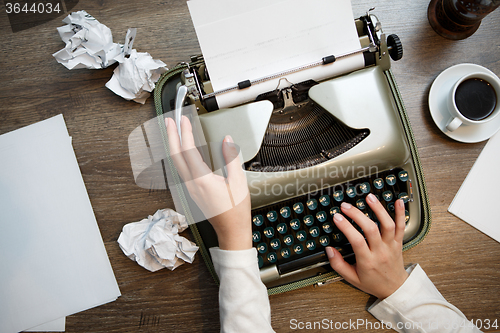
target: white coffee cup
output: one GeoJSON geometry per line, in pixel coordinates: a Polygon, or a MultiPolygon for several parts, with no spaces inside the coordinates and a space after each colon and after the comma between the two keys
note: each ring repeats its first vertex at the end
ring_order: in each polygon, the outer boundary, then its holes
{"type": "Polygon", "coordinates": [[[451,116],[447,123],[446,127],[448,131],[454,131],[462,125],[476,125],[485,123],[491,121],[500,114],[500,78],[486,73],[478,72],[468,74],[460,78],[454,85],[448,97],[448,109],[451,116]],[[471,85],[471,81],[467,80],[473,80],[475,84],[481,87],[480,93],[476,93],[467,95],[469,93],[466,85],[471,85]],[[491,110],[492,101],[491,99],[492,95],[491,89],[493,89],[493,95],[495,99],[495,105],[491,113],[485,111],[491,110]],[[469,104],[464,107],[464,100],[469,104]],[[459,94],[457,98],[457,89],[459,89],[459,94]],[[469,81],[463,85],[462,85],[465,81],[469,81]],[[476,82],[481,80],[483,83],[476,82]],[[461,105],[462,110],[458,109],[461,105]],[[478,114],[474,114],[475,110],[478,114]],[[488,104],[489,107],[484,107],[488,104]],[[469,98],[462,98],[465,96],[469,98]]]}

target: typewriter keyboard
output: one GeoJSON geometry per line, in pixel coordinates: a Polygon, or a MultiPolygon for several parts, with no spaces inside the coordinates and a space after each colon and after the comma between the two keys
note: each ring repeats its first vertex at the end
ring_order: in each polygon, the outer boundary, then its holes
{"type": "MultiPolygon", "coordinates": [[[[378,224],[377,218],[365,201],[367,194],[372,193],[376,196],[392,217],[394,219],[394,203],[399,197],[405,201],[406,222],[409,218],[408,202],[411,198],[411,184],[408,180],[408,173],[402,169],[394,169],[388,171],[324,189],[315,193],[301,196],[260,208],[252,211],[253,229],[253,243],[258,252],[258,259],[260,268],[275,264],[279,266],[283,265],[324,254],[324,247],[329,246],[336,247],[344,257],[352,255],[352,250],[346,238],[336,227],[333,221],[333,215],[340,211],[341,202],[347,202],[358,208],[378,224]]],[[[307,265],[315,264],[308,260],[307,265]]],[[[362,232],[362,230],[354,224],[356,228],[362,232]]]]}

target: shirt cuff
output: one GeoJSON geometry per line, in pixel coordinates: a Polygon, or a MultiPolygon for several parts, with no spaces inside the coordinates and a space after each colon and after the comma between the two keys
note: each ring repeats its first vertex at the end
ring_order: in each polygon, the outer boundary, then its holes
{"type": "Polygon", "coordinates": [[[433,298],[445,300],[444,298],[427,276],[419,264],[411,265],[407,270],[409,276],[401,286],[391,295],[384,299],[379,299],[367,310],[371,313],[376,316],[375,313],[378,312],[378,308],[384,306],[396,307],[403,312],[409,308],[414,307],[414,299],[416,298],[420,299],[422,296],[427,295],[433,298]]]}
{"type": "Polygon", "coordinates": [[[256,265],[258,270],[257,252],[256,248],[252,247],[251,249],[234,251],[232,250],[223,250],[217,247],[213,247],[209,249],[213,260],[214,266],[229,268],[243,268],[256,265]]]}

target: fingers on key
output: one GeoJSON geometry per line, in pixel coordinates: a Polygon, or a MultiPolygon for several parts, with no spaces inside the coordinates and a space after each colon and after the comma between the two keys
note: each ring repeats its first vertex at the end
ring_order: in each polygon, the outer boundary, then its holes
{"type": "Polygon", "coordinates": [[[380,223],[380,231],[382,235],[382,239],[385,241],[389,241],[394,239],[396,226],[394,221],[391,217],[387,211],[380,202],[374,195],[370,193],[367,197],[366,201],[371,209],[375,214],[377,218],[380,223]]]}
{"type": "Polygon", "coordinates": [[[404,234],[406,223],[406,218],[404,202],[402,199],[398,199],[395,203],[395,223],[396,227],[395,234],[395,240],[402,243],[403,242],[404,234]]]}
{"type": "Polygon", "coordinates": [[[401,199],[396,200],[394,205],[395,209],[395,219],[393,220],[387,211],[377,199],[373,194],[369,194],[366,201],[379,220],[382,237],[383,241],[390,241],[395,240],[399,242],[403,241],[405,225],[405,212],[404,201],[401,199]]]}
{"type": "Polygon", "coordinates": [[[369,245],[372,246],[376,245],[376,242],[379,242],[381,238],[379,230],[377,224],[369,218],[362,212],[358,209],[347,203],[343,203],[341,206],[342,212],[352,219],[363,231],[364,235],[367,240],[369,245]]]}
{"type": "Polygon", "coordinates": [[[332,247],[328,245],[325,249],[331,267],[338,273],[347,281],[355,285],[359,282],[359,278],[357,274],[356,269],[351,265],[345,261],[339,251],[332,247]]]}
{"type": "MultiPolygon", "coordinates": [[[[368,255],[370,251],[368,245],[363,236],[342,214],[338,213],[334,215],[334,222],[337,227],[345,236],[348,240],[351,245],[356,256],[361,255],[368,255]]],[[[355,215],[354,210],[358,210],[345,202],[341,206],[343,213],[352,218],[353,217],[349,215],[355,215]]]]}

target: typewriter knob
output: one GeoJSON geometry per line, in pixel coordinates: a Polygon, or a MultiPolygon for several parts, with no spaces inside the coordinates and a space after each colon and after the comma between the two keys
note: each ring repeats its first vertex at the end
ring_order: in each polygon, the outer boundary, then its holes
{"type": "Polygon", "coordinates": [[[387,44],[389,52],[389,54],[392,60],[396,61],[401,59],[403,55],[403,49],[402,44],[399,37],[394,34],[392,34],[387,37],[387,44]]]}

